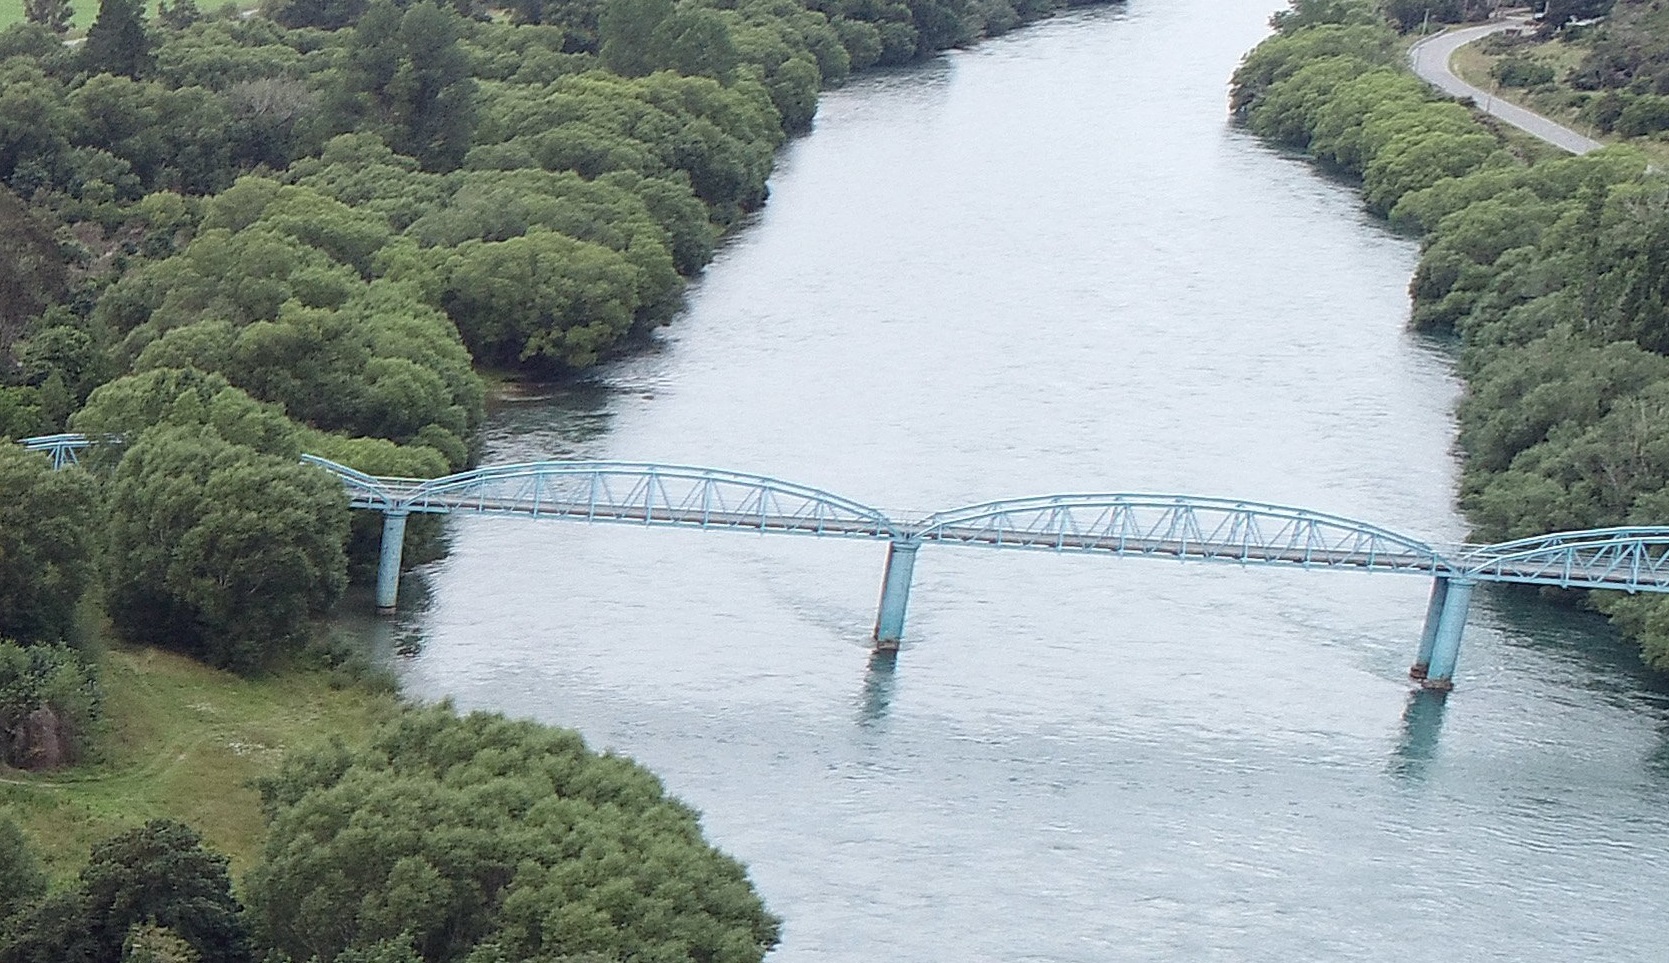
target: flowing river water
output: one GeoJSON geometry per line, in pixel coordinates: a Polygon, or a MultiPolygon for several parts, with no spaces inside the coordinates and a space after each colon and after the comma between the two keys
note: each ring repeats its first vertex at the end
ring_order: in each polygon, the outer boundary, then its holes
{"type": "MultiPolygon", "coordinates": [[[[1669,695],[1596,620],[1507,594],[1480,592],[1449,699],[1412,694],[1407,677],[1429,585],[1416,578],[934,548],[922,550],[904,645],[896,660],[872,657],[869,642],[884,556],[883,544],[459,517],[447,558],[406,577],[393,635],[409,692],[578,728],[592,744],[636,757],[703,814],[708,837],[743,861],[785,928],[773,961],[1374,960],[1662,960],[1669,883],[1669,695]]],[[[826,96],[814,132],[785,148],[767,210],[732,239],[652,350],[604,369],[593,382],[497,409],[487,432],[487,462],[583,456],[701,464],[786,477],[894,511],[926,511],[990,498],[1073,491],[1153,491],[1225,495],[1329,510],[1437,541],[1459,540],[1452,407],[1459,389],[1445,347],[1408,333],[1406,293],[1417,246],[1364,214],[1356,192],[1232,127],[1225,115],[1226,78],[1262,35],[1275,0],[1134,0],[1126,7],[1080,11],[913,69],[868,76],[826,96]]]]}

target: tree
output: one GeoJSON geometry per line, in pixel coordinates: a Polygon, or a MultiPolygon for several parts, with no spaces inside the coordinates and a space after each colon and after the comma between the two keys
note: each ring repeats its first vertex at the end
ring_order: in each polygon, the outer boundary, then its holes
{"type": "Polygon", "coordinates": [[[1378,10],[1374,0],[1292,0],[1289,9],[1274,13],[1270,19],[1270,26],[1282,34],[1289,34],[1306,27],[1324,24],[1361,25],[1371,25],[1383,22],[1383,14],[1378,10]]]}
{"type": "Polygon", "coordinates": [[[692,76],[700,75],[725,80],[739,63],[739,56],[728,25],[720,12],[701,8],[674,10],[657,24],[649,39],[649,61],[655,69],[671,69],[681,74],[692,76]]]}
{"type": "Polygon", "coordinates": [[[25,18],[28,22],[40,24],[60,35],[68,32],[74,17],[74,7],[66,0],[25,0],[24,5],[25,18]]]}
{"type": "Polygon", "coordinates": [[[27,906],[46,892],[48,880],[24,834],[9,817],[0,818],[0,933],[10,929],[8,922],[13,919],[27,906]]]}
{"type": "Polygon", "coordinates": [[[262,860],[245,883],[259,935],[279,953],[334,962],[408,959],[403,943],[428,963],[479,959],[510,960],[593,958],[757,963],[778,940],[778,921],[763,908],[740,865],[702,841],[695,813],[666,795],[655,776],[626,759],[588,752],[577,733],[481,713],[460,718],[446,705],[408,710],[373,734],[370,746],[353,751],[338,745],[292,756],[261,788],[270,823],[262,860]]]}
{"type": "Polygon", "coordinates": [[[154,820],[95,846],[79,880],[90,910],[91,929],[100,946],[118,952],[134,924],[147,922],[167,928],[195,951],[201,963],[242,963],[250,958],[247,928],[241,906],[232,894],[226,856],[206,850],[196,830],[172,820],[154,820]]]}
{"type": "Polygon", "coordinates": [[[91,74],[105,73],[137,79],[152,66],[151,43],[143,22],[143,6],[140,0],[100,0],[99,11],[81,48],[80,59],[82,69],[91,74]]]}
{"type": "Polygon", "coordinates": [[[601,42],[601,60],[608,69],[627,77],[644,76],[654,69],[654,35],[660,24],[674,13],[674,0],[605,0],[598,21],[598,35],[601,42]]]}
{"type": "Polygon", "coordinates": [[[158,9],[158,19],[172,30],[183,30],[204,17],[194,0],[176,0],[172,5],[165,0],[159,0],[158,9]]]}
{"type": "Polygon", "coordinates": [[[574,368],[590,367],[631,329],[637,307],[638,274],[624,257],[606,248],[536,228],[524,236],[497,243],[465,242],[446,260],[444,304],[478,359],[530,362],[574,368]]]}
{"type": "Polygon", "coordinates": [[[26,642],[55,642],[70,637],[75,623],[77,605],[93,574],[93,555],[99,510],[96,485],[86,473],[74,470],[54,472],[47,458],[0,439],[0,500],[0,635],[26,642]]]}
{"type": "Polygon", "coordinates": [[[108,534],[107,606],[118,631],[127,639],[183,650],[214,665],[245,671],[261,666],[274,650],[299,642],[308,618],[333,606],[345,587],[348,510],[338,482],[320,471],[228,442],[212,429],[163,425],[144,432],[130,445],[112,477],[108,534]]]}
{"type": "Polygon", "coordinates": [[[336,30],[351,25],[363,15],[368,5],[367,0],[277,0],[270,6],[265,8],[276,23],[292,29],[310,27],[331,30],[336,30]]]}
{"type": "Polygon", "coordinates": [[[475,83],[470,74],[469,58],[458,42],[462,20],[453,9],[423,0],[400,12],[390,0],[374,0],[360,21],[350,44],[350,88],[362,97],[371,119],[395,151],[417,158],[427,170],[450,170],[459,165],[470,146],[475,117],[475,83]]]}
{"type": "MultiPolygon", "coordinates": [[[[0,185],[0,375],[13,368],[12,347],[25,331],[30,321],[63,295],[66,286],[67,270],[52,230],[12,192],[0,185]]],[[[4,98],[0,94],[0,108],[4,108],[4,98]]]]}
{"type": "Polygon", "coordinates": [[[181,943],[197,963],[247,963],[252,959],[248,930],[241,905],[232,894],[226,857],[206,849],[195,829],[171,820],[155,820],[96,844],[74,887],[44,897],[17,918],[0,951],[2,963],[104,963],[127,959],[123,952],[136,942],[153,952],[152,959],[177,959],[181,943]]]}

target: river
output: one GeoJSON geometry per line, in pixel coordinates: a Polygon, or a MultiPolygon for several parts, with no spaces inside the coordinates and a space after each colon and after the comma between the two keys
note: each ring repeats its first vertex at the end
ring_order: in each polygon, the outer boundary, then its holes
{"type": "MultiPolygon", "coordinates": [[[[785,931],[772,961],[1369,960],[1640,960],[1661,954],[1669,907],[1669,695],[1596,620],[1502,593],[1480,592],[1449,699],[1412,694],[1407,677],[1428,589],[1424,579],[935,548],[922,550],[903,648],[892,661],[869,651],[884,545],[465,517],[452,524],[450,556],[407,577],[395,634],[409,692],[579,728],[593,745],[634,756],[701,812],[710,839],[745,862],[785,931]]],[[[1226,82],[1240,56],[1263,36],[1275,0],[1134,0],[1126,7],[1079,11],[919,67],[868,76],[826,96],[814,132],[785,149],[765,212],[730,241],[652,350],[606,368],[592,382],[496,409],[487,433],[487,462],[588,456],[701,464],[791,478],[894,511],[925,511],[989,498],[1072,491],[1170,491],[1234,496],[1333,511],[1441,542],[1459,540],[1452,408],[1459,388],[1444,347],[1408,333],[1406,288],[1418,249],[1363,213],[1355,190],[1233,128],[1225,116],[1226,82]]]]}

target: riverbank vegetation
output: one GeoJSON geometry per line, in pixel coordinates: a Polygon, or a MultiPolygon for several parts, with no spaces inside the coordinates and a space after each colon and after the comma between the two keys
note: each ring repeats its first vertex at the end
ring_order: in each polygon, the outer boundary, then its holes
{"type": "MultiPolygon", "coordinates": [[[[1669,519],[1669,184],[1639,152],[1618,146],[1583,157],[1528,161],[1467,105],[1447,100],[1407,73],[1402,64],[1394,28],[1368,0],[1339,4],[1295,29],[1284,28],[1249,55],[1235,78],[1233,107],[1253,131],[1310,152],[1318,161],[1360,177],[1369,208],[1422,237],[1422,257],[1411,287],[1415,328],[1457,336],[1466,390],[1459,412],[1464,465],[1460,502],[1477,538],[1490,541],[1560,530],[1632,524],[1662,524],[1669,519]]],[[[1640,642],[1648,663],[1669,671],[1669,604],[1656,598],[1597,592],[1587,599],[1640,642]]],[[[1298,10],[1319,5],[1298,0],[1298,10]]]]}
{"type": "MultiPolygon", "coordinates": [[[[694,815],[632,763],[591,753],[568,731],[401,705],[359,655],[320,640],[321,620],[376,553],[375,520],[350,518],[337,483],[297,461],[307,451],[377,474],[434,477],[472,462],[486,396],[478,365],[538,378],[568,375],[623,352],[671,317],[720,240],[762,206],[776,149],[812,124],[819,91],[869,67],[903,64],[1049,14],[1064,0],[515,0],[497,7],[464,0],[269,0],[256,17],[186,1],[77,4],[84,42],[64,43],[75,22],[63,0],[28,0],[0,36],[0,491],[0,773],[0,963],[93,959],[496,962],[589,959],[759,960],[779,935],[739,865],[706,845],[694,815]],[[60,472],[4,440],[68,429],[100,438],[80,469],[60,472]]],[[[414,523],[409,561],[434,552],[434,528],[414,523]]]]}

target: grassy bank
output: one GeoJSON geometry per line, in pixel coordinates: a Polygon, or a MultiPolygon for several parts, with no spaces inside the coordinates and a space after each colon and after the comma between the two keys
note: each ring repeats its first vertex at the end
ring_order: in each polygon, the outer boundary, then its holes
{"type": "Polygon", "coordinates": [[[275,771],[285,750],[328,740],[333,734],[350,738],[393,713],[395,698],[354,688],[332,689],[327,672],[302,669],[279,671],[257,679],[244,679],[160,650],[111,649],[102,659],[106,727],[93,760],[68,771],[38,775],[10,771],[0,774],[0,809],[22,825],[55,876],[70,876],[81,866],[92,843],[152,818],[169,817],[198,827],[210,846],[228,855],[236,879],[259,855],[264,826],[252,780],[275,771]]]}

